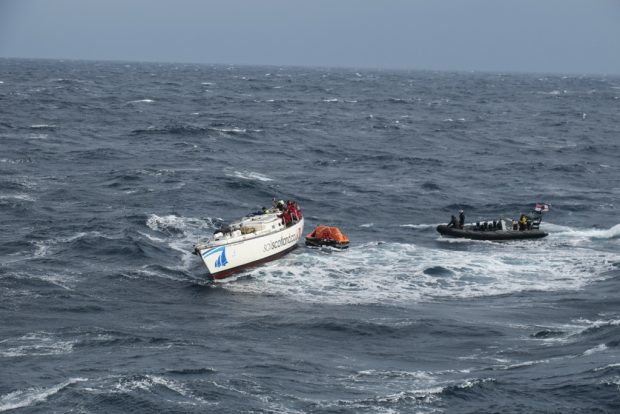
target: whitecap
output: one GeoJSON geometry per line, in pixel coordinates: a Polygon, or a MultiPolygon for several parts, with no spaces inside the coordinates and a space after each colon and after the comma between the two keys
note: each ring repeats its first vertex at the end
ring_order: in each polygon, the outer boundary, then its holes
{"type": "Polygon", "coordinates": [[[154,375],[147,375],[135,378],[121,378],[114,386],[115,392],[122,393],[130,393],[136,390],[140,390],[149,392],[153,392],[153,388],[158,386],[166,388],[187,399],[203,404],[218,404],[206,400],[196,395],[185,387],[185,385],[174,380],[154,375]]]}
{"type": "Polygon", "coordinates": [[[211,235],[216,222],[221,222],[222,218],[214,218],[198,219],[173,215],[159,216],[155,214],[151,214],[146,222],[147,227],[155,231],[167,234],[167,238],[161,239],[162,238],[148,237],[153,242],[160,243],[180,253],[180,266],[172,268],[176,270],[186,270],[190,268],[195,261],[196,257],[192,254],[192,249],[195,244],[211,235]]]}
{"type": "Polygon", "coordinates": [[[398,226],[401,227],[418,229],[426,229],[435,228],[440,224],[402,224],[398,226]]]}
{"type": "Polygon", "coordinates": [[[0,396],[0,412],[19,408],[28,407],[43,401],[67,387],[78,382],[85,381],[88,379],[82,378],[71,378],[71,379],[49,388],[31,388],[24,390],[18,390],[2,396],[0,396]]]}
{"type": "Polygon", "coordinates": [[[606,345],[605,344],[601,344],[593,348],[586,350],[583,354],[584,356],[588,356],[597,353],[602,352],[608,349],[606,345]]]}
{"type": "Polygon", "coordinates": [[[234,127],[230,128],[213,128],[213,130],[214,130],[225,133],[243,133],[247,132],[247,130],[242,128],[234,127]]]}
{"type": "Polygon", "coordinates": [[[620,367],[620,363],[613,363],[602,367],[598,367],[593,370],[596,372],[606,370],[612,368],[618,368],[620,367]]]}
{"type": "Polygon", "coordinates": [[[231,174],[227,175],[247,180],[252,180],[266,182],[273,181],[273,179],[267,176],[257,172],[249,171],[235,171],[231,174]]]}
{"type": "Polygon", "coordinates": [[[563,93],[559,90],[555,90],[548,92],[540,91],[538,92],[539,94],[555,96],[560,95],[563,93]]]}
{"type": "Polygon", "coordinates": [[[28,139],[46,139],[48,138],[48,134],[36,134],[32,133],[28,135],[28,139]]]}
{"type": "Polygon", "coordinates": [[[498,367],[497,368],[505,370],[509,370],[518,368],[522,368],[536,365],[549,363],[551,361],[548,359],[542,359],[544,360],[539,360],[525,361],[523,362],[506,365],[502,365],[498,367]]]}
{"type": "Polygon", "coordinates": [[[323,102],[337,102],[339,101],[338,98],[326,98],[328,99],[323,99],[323,102]]]}
{"type": "Polygon", "coordinates": [[[97,231],[91,232],[78,232],[71,236],[54,238],[40,241],[33,242],[35,248],[34,257],[43,257],[49,254],[53,250],[52,248],[60,244],[69,243],[84,237],[101,237],[111,239],[111,237],[101,233],[97,231]]]}
{"type": "Polygon", "coordinates": [[[67,354],[72,352],[75,341],[59,340],[52,334],[45,332],[35,332],[16,338],[10,338],[2,341],[0,347],[0,356],[8,358],[15,357],[54,355],[67,354]]]}
{"type": "Polygon", "coordinates": [[[24,201],[33,202],[37,200],[32,196],[27,194],[26,194],[16,194],[12,195],[0,195],[0,200],[11,200],[24,201]]]}
{"type": "Polygon", "coordinates": [[[148,265],[144,265],[139,269],[129,269],[121,274],[125,278],[137,280],[150,280],[154,278],[158,278],[163,279],[183,282],[187,282],[187,278],[183,277],[176,277],[172,276],[167,273],[159,271],[149,270],[148,265]]]}
{"type": "Polygon", "coordinates": [[[152,103],[155,101],[151,99],[141,99],[139,100],[135,100],[126,102],[126,104],[130,104],[145,103],[152,103]]]}
{"type": "Polygon", "coordinates": [[[159,216],[155,214],[151,214],[146,221],[146,225],[153,230],[158,231],[177,231],[183,233],[191,229],[203,229],[212,228],[215,219],[198,219],[173,215],[159,216]]]}
{"type": "Polygon", "coordinates": [[[56,128],[56,125],[44,124],[35,124],[30,126],[31,129],[51,129],[56,128]]]}
{"type": "Polygon", "coordinates": [[[599,328],[605,326],[620,326],[620,319],[600,320],[596,320],[594,321],[582,318],[575,321],[582,329],[577,333],[582,333],[587,330],[593,328],[599,328]]]}
{"type": "Polygon", "coordinates": [[[374,226],[374,223],[367,223],[359,225],[359,227],[365,228],[369,228],[374,226]]]}

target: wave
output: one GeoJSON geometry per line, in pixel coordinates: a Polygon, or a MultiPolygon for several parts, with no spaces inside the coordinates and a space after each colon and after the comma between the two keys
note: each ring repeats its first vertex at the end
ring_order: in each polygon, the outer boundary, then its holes
{"type": "Polygon", "coordinates": [[[120,378],[113,387],[115,393],[132,393],[136,391],[145,391],[160,394],[156,389],[161,389],[170,391],[185,398],[193,403],[210,404],[208,405],[217,404],[206,400],[196,395],[181,382],[160,376],[148,374],[149,375],[137,375],[120,378]]]}
{"type": "Polygon", "coordinates": [[[547,327],[530,335],[531,338],[547,342],[558,342],[565,343],[589,341],[594,342],[606,342],[593,348],[584,355],[588,355],[602,349],[602,346],[615,347],[619,345],[617,339],[620,326],[620,319],[590,320],[581,318],[568,323],[555,326],[547,327]]]}
{"type": "Polygon", "coordinates": [[[145,129],[135,129],[131,131],[131,135],[135,135],[152,134],[156,135],[160,134],[183,135],[192,135],[203,134],[209,131],[209,128],[190,125],[168,125],[170,126],[158,127],[150,126],[145,129]]]}
{"type": "MultiPolygon", "coordinates": [[[[119,273],[120,276],[131,279],[145,280],[151,282],[156,278],[181,282],[188,282],[188,276],[184,273],[179,271],[189,268],[192,258],[188,256],[186,258],[187,252],[185,251],[181,251],[182,255],[181,261],[186,264],[182,268],[176,267],[176,269],[158,265],[144,265],[137,269],[135,268],[128,269],[119,273]]],[[[179,250],[177,247],[173,250],[179,250]]]]}
{"type": "Polygon", "coordinates": [[[18,390],[2,396],[0,396],[0,412],[22,408],[31,406],[46,400],[47,398],[76,383],[88,380],[84,378],[72,378],[59,384],[48,388],[31,388],[24,390],[18,390]]]}
{"type": "MultiPolygon", "coordinates": [[[[42,285],[46,287],[50,286],[54,287],[58,287],[68,291],[73,291],[77,281],[77,278],[67,272],[59,273],[52,273],[48,270],[43,270],[40,275],[36,271],[22,272],[11,272],[9,276],[1,277],[7,279],[9,278],[15,281],[20,285],[35,285],[38,287],[42,285]]],[[[31,259],[30,254],[26,258],[31,259]]]]}
{"type": "Polygon", "coordinates": [[[68,84],[82,84],[86,83],[90,84],[94,83],[94,81],[89,79],[85,80],[81,79],[75,79],[59,78],[56,78],[49,81],[53,83],[68,84]]]}
{"type": "Polygon", "coordinates": [[[434,229],[440,224],[401,224],[400,227],[410,228],[417,229],[434,229]]]}
{"type": "Polygon", "coordinates": [[[150,99],[142,99],[138,100],[134,100],[126,102],[126,104],[132,104],[147,103],[151,103],[155,102],[154,100],[150,99]]]}
{"type": "Polygon", "coordinates": [[[609,364],[602,367],[598,367],[592,370],[595,372],[604,371],[615,371],[620,370],[620,363],[611,363],[613,364],[609,364]]]}
{"type": "Polygon", "coordinates": [[[60,249],[62,245],[74,243],[74,242],[85,239],[103,239],[114,240],[114,238],[110,236],[97,231],[93,231],[91,232],[78,232],[70,236],[60,237],[32,242],[35,248],[34,255],[36,257],[45,257],[57,253],[57,249],[60,249]]]}
{"type": "Polygon", "coordinates": [[[98,148],[85,150],[74,150],[67,153],[73,158],[82,162],[86,160],[112,160],[116,161],[120,159],[128,159],[133,157],[129,152],[119,150],[119,149],[107,147],[98,148]]]}
{"type": "Polygon", "coordinates": [[[594,321],[586,319],[580,319],[575,322],[576,332],[573,332],[572,336],[576,337],[581,336],[588,336],[608,338],[615,335],[616,331],[618,331],[620,327],[620,319],[596,320],[594,321]]]}
{"type": "Polygon", "coordinates": [[[222,126],[217,124],[209,126],[199,126],[187,124],[172,124],[161,127],[150,126],[145,129],[135,129],[131,131],[131,135],[176,135],[180,136],[207,135],[211,134],[215,135],[240,136],[245,135],[249,132],[255,133],[263,131],[260,129],[252,129],[242,128],[235,126],[222,126]]]}
{"type": "Polygon", "coordinates": [[[48,134],[43,134],[41,133],[37,134],[31,133],[26,137],[29,139],[36,140],[40,139],[43,140],[48,138],[48,134]]]}
{"type": "MultiPolygon", "coordinates": [[[[233,127],[229,127],[231,128],[211,128],[211,130],[229,134],[243,134],[247,132],[247,129],[243,128],[233,127]]],[[[260,130],[256,130],[254,131],[258,131],[260,130]]]]}
{"type": "Polygon", "coordinates": [[[544,91],[539,91],[536,93],[543,95],[557,96],[568,93],[568,91],[566,90],[554,90],[546,92],[544,91]]]}
{"type": "Polygon", "coordinates": [[[266,182],[271,181],[273,181],[273,179],[265,175],[256,172],[250,171],[235,171],[230,174],[226,174],[229,176],[235,177],[247,180],[253,180],[266,182]]]}
{"type": "Polygon", "coordinates": [[[440,191],[441,189],[441,188],[438,184],[431,182],[424,182],[421,187],[426,190],[433,191],[440,191]]]}
{"type": "Polygon", "coordinates": [[[42,124],[35,124],[30,126],[30,129],[41,130],[52,130],[57,128],[57,126],[56,125],[42,124]]]}
{"type": "Polygon", "coordinates": [[[11,200],[19,202],[35,202],[36,200],[37,199],[32,196],[27,194],[14,194],[12,195],[0,195],[0,203],[1,205],[3,201],[11,201],[11,200]]]}
{"type": "Polygon", "coordinates": [[[167,373],[178,375],[197,375],[212,374],[217,372],[218,371],[212,368],[186,368],[184,369],[172,369],[167,371],[167,373]]]}
{"type": "Polygon", "coordinates": [[[45,332],[33,332],[17,338],[8,338],[0,341],[0,356],[7,358],[18,357],[68,354],[72,351],[76,341],[59,340],[55,335],[45,332]]]}
{"type": "Polygon", "coordinates": [[[208,218],[200,219],[173,215],[161,216],[152,213],[146,220],[146,226],[152,230],[165,236],[164,238],[152,238],[151,240],[156,243],[164,246],[177,252],[181,255],[180,262],[180,266],[173,266],[172,268],[178,270],[187,270],[192,267],[192,264],[197,262],[196,257],[192,252],[192,247],[197,243],[207,238],[224,220],[220,218],[208,218]]]}
{"type": "Polygon", "coordinates": [[[601,344],[597,346],[589,349],[583,352],[584,357],[585,356],[589,356],[592,355],[596,353],[602,352],[608,349],[607,345],[605,344],[601,344]]]}
{"type": "Polygon", "coordinates": [[[169,234],[194,234],[203,230],[214,229],[216,225],[221,223],[222,219],[218,218],[210,218],[200,219],[173,215],[159,216],[155,214],[150,214],[146,221],[146,226],[153,230],[169,234]]]}
{"type": "Polygon", "coordinates": [[[420,405],[432,404],[443,398],[450,397],[457,395],[461,398],[467,398],[463,393],[469,394],[478,392],[478,389],[497,382],[492,378],[466,378],[458,380],[443,380],[435,374],[424,372],[386,372],[370,370],[358,374],[353,378],[354,382],[349,387],[368,393],[375,394],[371,397],[358,399],[343,399],[322,403],[320,408],[329,408],[334,404],[340,407],[345,406],[363,411],[380,406],[385,410],[387,406],[413,403],[420,409],[420,405]],[[397,390],[406,389],[402,391],[385,394],[385,390],[397,390]]]}

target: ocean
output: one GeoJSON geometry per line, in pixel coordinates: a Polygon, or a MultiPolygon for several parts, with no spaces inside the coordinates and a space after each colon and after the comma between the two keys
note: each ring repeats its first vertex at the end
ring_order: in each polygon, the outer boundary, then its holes
{"type": "Polygon", "coordinates": [[[0,412],[63,413],[618,413],[620,404],[620,78],[607,76],[418,71],[0,59],[0,412]],[[346,252],[300,246],[283,258],[240,273],[222,283],[213,283],[191,247],[208,238],[219,225],[271,204],[273,199],[297,200],[306,217],[305,235],[319,224],[338,226],[352,241],[346,252]],[[467,222],[531,211],[536,201],[552,204],[540,227],[551,234],[542,240],[503,242],[466,241],[441,237],[434,228],[463,208],[467,222]]]}

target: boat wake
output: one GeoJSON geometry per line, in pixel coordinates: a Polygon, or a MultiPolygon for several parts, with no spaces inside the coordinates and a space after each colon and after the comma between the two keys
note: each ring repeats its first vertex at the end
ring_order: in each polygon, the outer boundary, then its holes
{"type": "MultiPolygon", "coordinates": [[[[492,296],[525,291],[555,291],[579,289],[590,283],[607,278],[607,272],[617,267],[620,262],[620,256],[614,248],[606,252],[592,248],[593,243],[600,243],[600,239],[605,238],[613,243],[617,241],[620,225],[607,229],[576,229],[546,223],[546,230],[552,235],[541,241],[516,241],[503,243],[462,239],[441,239],[455,245],[451,248],[379,241],[353,245],[346,251],[340,252],[300,247],[291,254],[274,262],[243,272],[224,285],[229,291],[259,294],[275,294],[304,302],[342,304],[389,303],[404,304],[414,302],[492,296]]],[[[190,251],[194,242],[211,233],[219,219],[213,218],[198,219],[172,215],[164,216],[150,215],[146,223],[151,232],[147,235],[150,242],[161,245],[178,254],[179,266],[169,268],[175,270],[200,272],[199,260],[190,251]]]]}
{"type": "Polygon", "coordinates": [[[604,240],[609,239],[616,240],[620,239],[620,223],[608,229],[574,229],[569,227],[556,225],[550,223],[546,223],[545,228],[552,232],[551,235],[560,238],[571,238],[580,240],[589,239],[599,239],[604,240]]]}
{"type": "MultiPolygon", "coordinates": [[[[348,251],[337,253],[303,248],[286,258],[246,273],[249,277],[234,284],[227,284],[226,288],[238,292],[266,293],[286,296],[298,301],[339,304],[394,303],[404,304],[414,302],[502,295],[526,291],[546,291],[577,290],[592,282],[607,278],[606,272],[615,269],[620,261],[620,254],[614,251],[606,252],[594,250],[586,242],[579,245],[567,243],[563,237],[546,241],[524,241],[505,243],[469,241],[458,251],[412,244],[375,242],[351,247],[348,251]]],[[[605,232],[612,237],[617,226],[605,232]]]]}

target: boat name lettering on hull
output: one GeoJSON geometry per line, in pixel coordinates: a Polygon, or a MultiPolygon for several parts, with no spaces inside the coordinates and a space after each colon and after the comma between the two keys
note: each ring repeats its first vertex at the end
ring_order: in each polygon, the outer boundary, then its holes
{"type": "Polygon", "coordinates": [[[296,234],[292,234],[290,235],[285,237],[283,236],[279,239],[278,240],[267,243],[264,246],[264,250],[265,252],[279,248],[288,244],[296,242],[298,239],[298,235],[296,234]]]}

